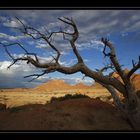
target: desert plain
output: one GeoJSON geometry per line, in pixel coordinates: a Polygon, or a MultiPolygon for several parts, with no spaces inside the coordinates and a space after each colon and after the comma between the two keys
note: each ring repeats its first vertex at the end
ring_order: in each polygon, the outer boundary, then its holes
{"type": "MultiPolygon", "coordinates": [[[[111,94],[103,87],[97,83],[95,83],[89,86],[79,83],[75,85],[70,85],[66,83],[62,80],[51,80],[38,86],[33,88],[26,88],[4,89],[0,89],[0,131],[15,130],[13,131],[20,130],[42,130],[49,131],[56,130],[54,131],[67,130],[90,130],[94,131],[103,130],[132,130],[131,124],[129,122],[119,110],[115,106],[111,97],[111,94]],[[66,96],[68,94],[73,95],[77,94],[81,94],[87,96],[86,98],[67,99],[62,101],[54,102],[50,102],[53,96],[57,98],[66,96]]],[[[136,90],[140,90],[140,79],[139,74],[135,74],[132,78],[132,82],[134,83],[136,90]]]]}

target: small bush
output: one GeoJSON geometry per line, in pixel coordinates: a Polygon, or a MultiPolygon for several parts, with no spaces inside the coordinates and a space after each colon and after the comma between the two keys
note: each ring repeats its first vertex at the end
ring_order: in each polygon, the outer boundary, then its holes
{"type": "Polygon", "coordinates": [[[10,108],[9,111],[12,113],[16,113],[21,111],[23,110],[18,107],[12,107],[14,108],[10,108]]]}
{"type": "Polygon", "coordinates": [[[53,97],[50,99],[50,103],[60,101],[62,101],[70,99],[84,98],[91,98],[89,96],[80,94],[73,94],[75,95],[68,94],[64,95],[66,96],[60,97],[53,97]]]}
{"type": "Polygon", "coordinates": [[[100,97],[96,97],[95,99],[100,100],[100,97]]]}
{"type": "Polygon", "coordinates": [[[0,111],[2,111],[6,110],[6,104],[4,104],[0,103],[0,111]]]}

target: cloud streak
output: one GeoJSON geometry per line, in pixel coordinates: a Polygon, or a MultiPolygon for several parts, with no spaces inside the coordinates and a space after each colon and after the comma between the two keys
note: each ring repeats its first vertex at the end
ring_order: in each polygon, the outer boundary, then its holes
{"type": "Polygon", "coordinates": [[[35,68],[34,67],[30,65],[26,65],[26,64],[22,62],[14,65],[14,66],[9,69],[6,68],[12,63],[9,61],[2,61],[4,62],[0,62],[0,88],[15,88],[22,87],[26,88],[33,87],[37,86],[37,85],[52,79],[61,79],[70,84],[83,83],[88,85],[93,83],[93,80],[91,79],[84,79],[77,77],[52,77],[45,75],[39,78],[32,82],[27,82],[32,78],[22,78],[25,76],[35,73],[40,73],[40,71],[35,68]]]}
{"type": "MultiPolygon", "coordinates": [[[[62,16],[68,17],[72,17],[76,22],[79,28],[79,29],[81,36],[81,37],[87,35],[86,39],[87,38],[90,38],[91,33],[93,37],[99,36],[103,36],[109,33],[117,32],[118,30],[123,31],[131,31],[131,29],[135,30],[139,29],[139,26],[137,22],[140,20],[139,13],[140,15],[140,11],[138,10],[38,10],[13,10],[11,11],[6,11],[7,15],[14,16],[16,15],[24,20],[26,20],[34,25],[37,21],[39,26],[44,26],[45,23],[46,25],[50,30],[52,27],[56,27],[56,24],[59,25],[59,23],[57,19],[59,17],[64,17],[62,16]],[[40,24],[43,23],[43,25],[40,24]]],[[[13,25],[16,23],[12,22],[11,21],[11,25],[13,25]]]]}
{"type": "Polygon", "coordinates": [[[0,39],[12,41],[15,41],[25,38],[25,36],[17,36],[9,35],[4,33],[0,33],[0,39]]]}
{"type": "MultiPolygon", "coordinates": [[[[22,87],[28,87],[28,83],[29,84],[27,80],[28,79],[23,78],[24,76],[35,72],[36,71],[37,71],[34,67],[30,66],[28,66],[24,63],[23,62],[16,64],[12,67],[9,69],[6,68],[12,63],[9,61],[1,61],[0,64],[0,88],[7,88],[22,87]]],[[[36,83],[31,83],[30,86],[34,86],[35,84],[36,83]]]]}

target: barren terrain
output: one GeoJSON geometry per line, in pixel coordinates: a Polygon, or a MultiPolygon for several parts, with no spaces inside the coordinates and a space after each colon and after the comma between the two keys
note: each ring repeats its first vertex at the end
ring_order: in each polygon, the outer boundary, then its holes
{"type": "Polygon", "coordinates": [[[87,95],[92,98],[100,97],[104,100],[106,97],[110,96],[110,94],[106,89],[102,87],[102,88],[97,85],[96,87],[83,85],[84,84],[80,84],[73,86],[71,86],[67,84],[60,80],[52,80],[54,81],[50,81],[32,89],[4,89],[0,91],[0,103],[5,104],[6,104],[6,108],[9,108],[23,105],[30,104],[46,104],[51,98],[52,97],[58,97],[63,96],[66,94],[75,94],[75,93],[79,94],[83,94],[87,95]]]}
{"type": "Polygon", "coordinates": [[[131,128],[127,121],[123,117],[121,113],[115,108],[109,104],[103,102],[98,99],[83,98],[81,99],[71,99],[59,102],[50,103],[45,105],[37,104],[27,105],[0,111],[0,130],[54,130],[58,130],[56,131],[63,130],[131,130],[131,128]]]}
{"type": "MultiPolygon", "coordinates": [[[[24,89],[20,88],[16,89],[0,89],[0,130],[132,130],[131,126],[128,121],[124,118],[123,114],[118,110],[117,110],[113,104],[113,101],[109,92],[105,88],[100,85],[96,83],[90,86],[86,86],[81,83],[72,86],[68,84],[61,80],[55,80],[42,84],[37,87],[30,89],[24,89]],[[50,100],[53,97],[61,97],[67,94],[81,94],[89,96],[87,98],[69,99],[62,101],[55,102],[51,103],[50,100]]],[[[140,80],[139,75],[135,75],[132,79],[136,90],[140,90],[140,84],[139,86],[140,80]]]]}

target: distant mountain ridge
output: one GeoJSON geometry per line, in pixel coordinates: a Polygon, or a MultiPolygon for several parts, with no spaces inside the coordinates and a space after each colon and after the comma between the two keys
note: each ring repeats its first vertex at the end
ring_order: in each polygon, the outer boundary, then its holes
{"type": "Polygon", "coordinates": [[[40,90],[48,89],[51,90],[56,90],[65,89],[69,89],[72,87],[68,84],[64,82],[66,81],[62,80],[49,80],[49,81],[42,84],[36,87],[35,88],[35,89],[40,90]]]}
{"type": "Polygon", "coordinates": [[[78,89],[88,89],[92,87],[87,85],[86,85],[82,83],[78,83],[74,85],[73,84],[73,88],[78,89]]]}
{"type": "Polygon", "coordinates": [[[61,90],[76,89],[88,89],[93,87],[86,85],[82,83],[78,83],[74,85],[71,85],[67,84],[64,80],[60,80],[56,79],[58,80],[49,80],[49,81],[42,84],[36,87],[35,88],[35,89],[40,90],[48,90],[46,89],[51,90],[61,90]]]}

